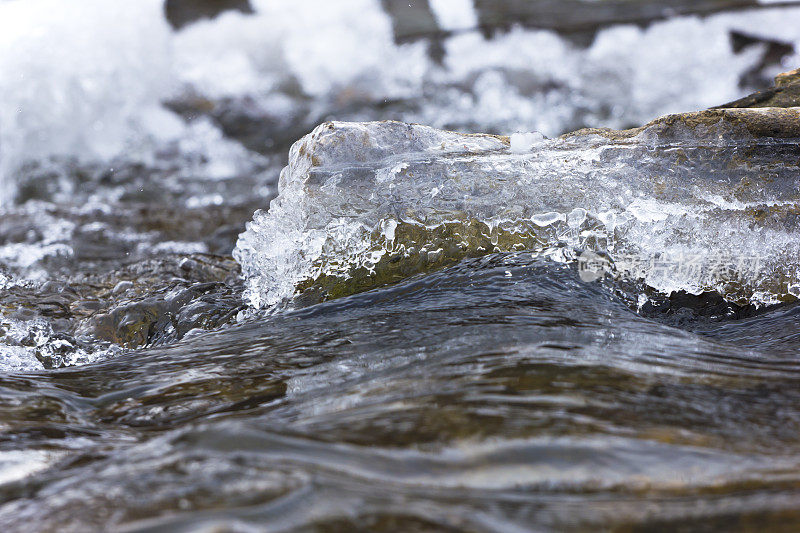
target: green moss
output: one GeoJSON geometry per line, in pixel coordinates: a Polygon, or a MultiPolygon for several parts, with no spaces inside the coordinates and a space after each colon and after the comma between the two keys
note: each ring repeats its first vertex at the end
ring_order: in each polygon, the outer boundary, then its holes
{"type": "MultiPolygon", "coordinates": [[[[431,228],[416,224],[399,223],[395,231],[395,240],[387,242],[382,233],[376,229],[372,234],[373,250],[382,253],[380,260],[374,265],[349,268],[344,264],[344,273],[340,275],[323,274],[313,279],[308,279],[298,284],[298,293],[304,294],[304,299],[323,300],[337,298],[365,291],[377,287],[396,283],[411,276],[444,268],[468,257],[478,257],[491,253],[541,249],[546,241],[547,228],[538,228],[532,223],[516,227],[513,231],[499,227],[491,227],[483,222],[473,219],[450,222],[431,228]]],[[[318,268],[330,271],[331,265],[318,264],[318,268]]]]}

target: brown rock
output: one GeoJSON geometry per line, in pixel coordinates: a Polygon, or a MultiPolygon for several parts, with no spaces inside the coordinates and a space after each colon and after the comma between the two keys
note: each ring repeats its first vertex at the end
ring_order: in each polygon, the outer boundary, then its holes
{"type": "Polygon", "coordinates": [[[652,131],[663,138],[675,137],[688,130],[696,132],[701,128],[710,128],[727,127],[726,131],[733,135],[739,133],[759,137],[791,138],[800,137],[800,107],[759,107],[757,108],[717,108],[696,112],[668,115],[659,118],[641,127],[624,130],[615,130],[607,128],[587,128],[566,134],[562,137],[567,138],[576,136],[596,134],[614,140],[630,139],[646,130],[652,131]]]}
{"type": "Polygon", "coordinates": [[[754,93],[737,100],[716,107],[716,109],[727,108],[757,108],[770,107],[783,108],[796,107],[800,106],[800,69],[794,69],[794,70],[780,74],[775,79],[775,84],[773,87],[760,91],[754,93]]]}

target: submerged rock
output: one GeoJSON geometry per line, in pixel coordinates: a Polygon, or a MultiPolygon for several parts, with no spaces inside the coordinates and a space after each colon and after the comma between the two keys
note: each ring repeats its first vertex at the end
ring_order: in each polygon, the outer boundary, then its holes
{"type": "Polygon", "coordinates": [[[503,251],[524,251],[570,262],[589,250],[608,256],[609,270],[619,277],[639,280],[663,293],[715,291],[732,301],[757,305],[792,299],[800,293],[800,238],[800,144],[800,108],[761,108],[757,109],[719,109],[662,117],[642,127],[629,130],[587,129],[534,144],[526,154],[511,149],[508,137],[467,135],[399,122],[325,123],[291,147],[290,162],[281,175],[280,192],[267,212],[259,211],[240,238],[234,253],[246,278],[246,295],[254,306],[268,309],[302,293],[308,302],[361,291],[468,257],[503,251]]]}
{"type": "Polygon", "coordinates": [[[179,340],[192,330],[215,329],[234,320],[237,313],[245,307],[238,280],[239,266],[229,257],[200,254],[188,256],[165,256],[135,263],[110,271],[71,276],[67,282],[25,283],[11,283],[6,287],[0,286],[4,302],[0,308],[0,344],[6,357],[6,368],[13,366],[16,371],[77,365],[106,358],[124,349],[169,343],[179,340]]]}

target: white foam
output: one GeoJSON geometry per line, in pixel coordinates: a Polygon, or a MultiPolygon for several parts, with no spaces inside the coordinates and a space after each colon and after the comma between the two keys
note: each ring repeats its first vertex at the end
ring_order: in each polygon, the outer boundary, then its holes
{"type": "Polygon", "coordinates": [[[0,344],[0,371],[5,372],[25,372],[42,370],[43,366],[35,357],[31,349],[25,347],[0,344]]]}
{"type": "MultiPolygon", "coordinates": [[[[0,165],[0,180],[5,181],[20,163],[53,155],[107,159],[132,146],[130,141],[152,134],[152,124],[139,123],[147,109],[159,109],[160,101],[169,91],[171,76],[168,27],[161,13],[161,0],[83,0],[70,2],[68,10],[60,0],[31,0],[0,3],[0,165]]],[[[8,195],[8,183],[2,187],[8,195]]]]}
{"type": "MultiPolygon", "coordinates": [[[[734,29],[753,35],[779,39],[800,46],[800,9],[794,8],[697,17],[681,17],[652,24],[645,29],[634,26],[614,26],[600,30],[593,44],[587,49],[577,48],[551,31],[516,28],[487,42],[479,32],[469,32],[455,36],[446,42],[445,70],[437,82],[460,89],[438,92],[437,103],[424,111],[420,120],[414,116],[408,119],[440,126],[479,124],[486,130],[504,132],[516,130],[540,131],[549,137],[583,125],[619,128],[644,123],[660,115],[706,108],[743,96],[739,83],[742,75],[758,63],[764,48],[757,45],[735,54],[730,43],[730,31],[734,29]],[[472,80],[469,87],[462,88],[466,80],[472,80]]],[[[777,70],[790,68],[788,62],[777,70]]]]}
{"type": "Polygon", "coordinates": [[[39,450],[7,450],[5,451],[0,451],[0,485],[20,480],[42,470],[46,469],[60,454],[51,451],[39,450]]]}
{"type": "Polygon", "coordinates": [[[38,356],[50,359],[53,366],[69,366],[86,364],[118,354],[121,349],[114,345],[92,350],[88,350],[74,342],[55,333],[51,325],[43,317],[30,320],[17,320],[0,313],[0,326],[4,332],[0,344],[0,372],[22,372],[39,371],[45,368],[38,356]]]}
{"type": "Polygon", "coordinates": [[[436,18],[439,25],[442,29],[452,31],[456,30],[475,29],[478,24],[478,20],[472,0],[429,0],[429,4],[436,18]]]}
{"type": "Polygon", "coordinates": [[[538,132],[518,132],[510,135],[510,149],[512,153],[522,154],[528,152],[538,143],[545,139],[544,135],[538,132]]]}

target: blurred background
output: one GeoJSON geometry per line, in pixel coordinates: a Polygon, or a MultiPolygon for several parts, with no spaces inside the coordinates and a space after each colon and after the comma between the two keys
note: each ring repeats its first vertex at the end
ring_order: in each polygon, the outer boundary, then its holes
{"type": "Polygon", "coordinates": [[[41,164],[51,156],[110,162],[116,157],[152,166],[157,159],[179,154],[197,175],[221,179],[259,167],[259,156],[285,152],[288,145],[323,120],[408,120],[456,130],[501,133],[537,130],[551,137],[584,126],[629,127],[659,115],[718,105],[769,85],[774,74],[800,64],[797,47],[800,37],[800,9],[791,3],[738,0],[340,0],[335,2],[280,0],[74,0],[67,8],[56,0],[3,0],[0,4],[0,151],[4,180],[27,163],[41,164]]]}

